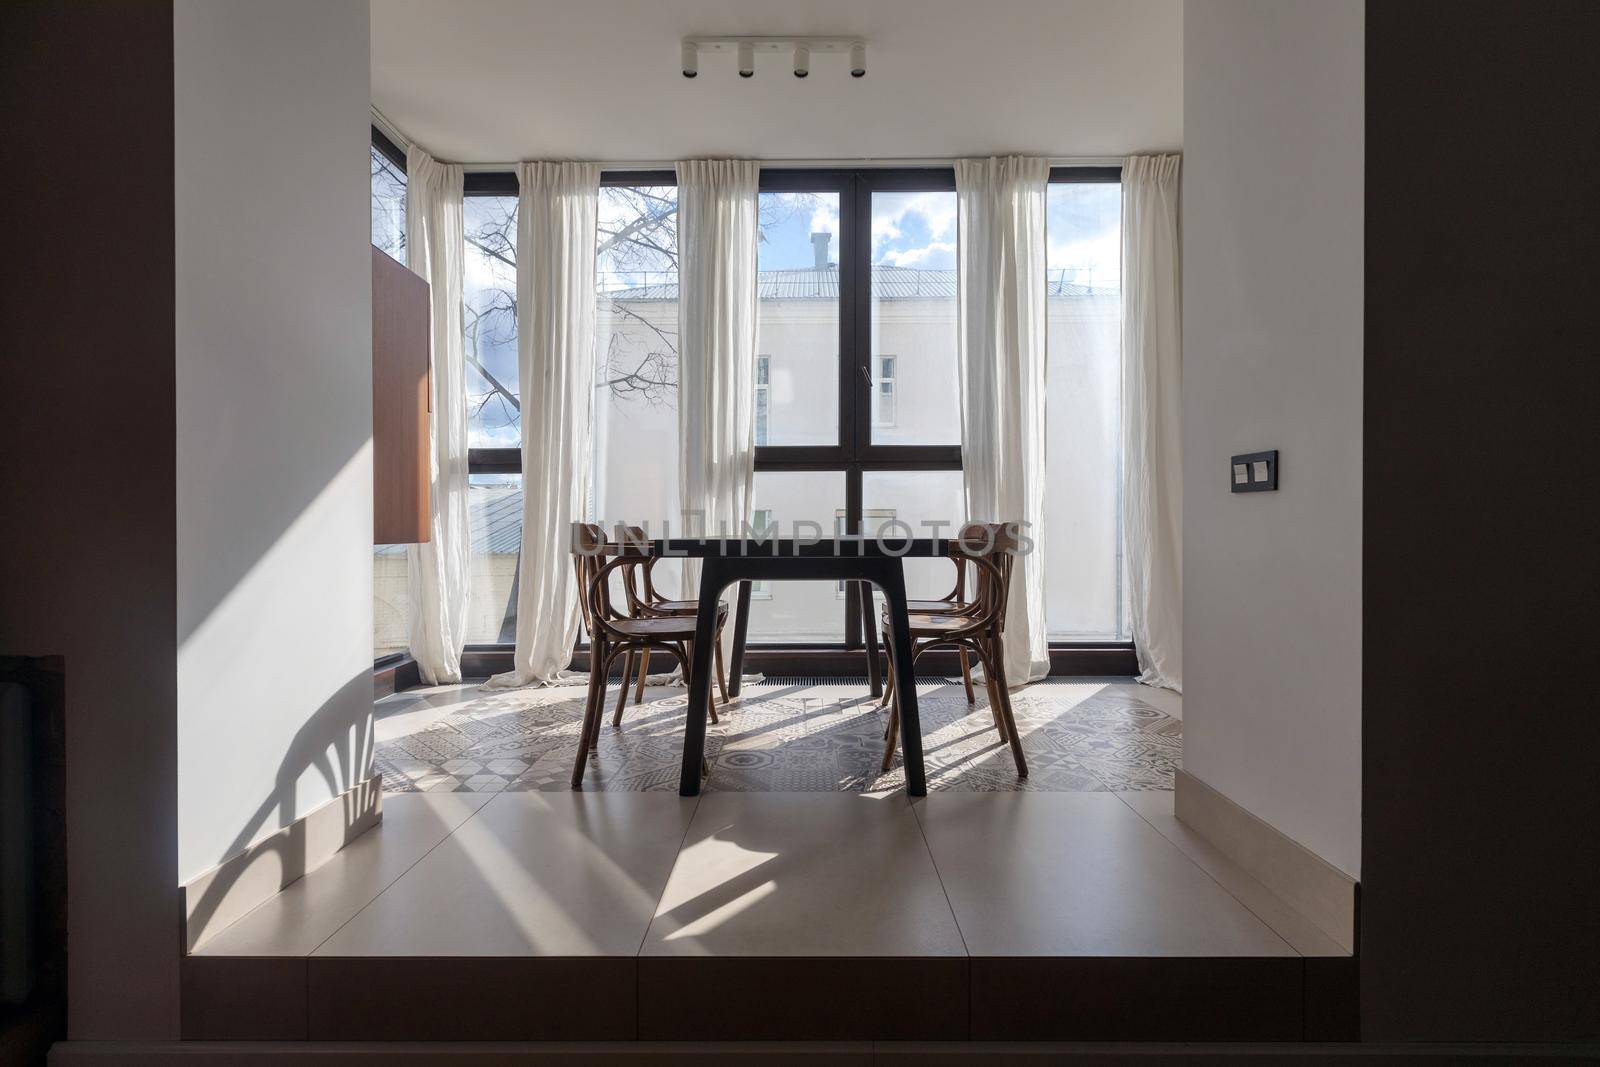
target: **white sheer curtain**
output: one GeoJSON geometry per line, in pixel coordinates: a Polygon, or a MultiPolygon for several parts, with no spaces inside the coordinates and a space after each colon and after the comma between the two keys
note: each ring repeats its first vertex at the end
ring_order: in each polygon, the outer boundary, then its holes
{"type": "MultiPolygon", "coordinates": [[[[711,160],[678,162],[679,313],[679,371],[680,505],[685,536],[716,535],[720,529],[736,536],[750,517],[754,472],[754,374],[757,321],[758,188],[759,166],[755,161],[711,160]]],[[[685,560],[683,586],[685,598],[697,597],[699,568],[685,560]]]]}
{"type": "MultiPolygon", "coordinates": [[[[975,521],[1022,521],[1029,538],[1042,546],[1045,476],[1046,346],[1046,200],[1049,166],[1045,159],[1010,157],[955,162],[958,205],[959,374],[962,391],[963,474],[968,518],[975,521]]],[[[1044,552],[1032,551],[1019,555],[1010,590],[1004,643],[1006,679],[1012,687],[1043,678],[1050,672],[1044,598],[1044,552]]]]}
{"type": "Polygon", "coordinates": [[[408,547],[410,607],[410,652],[417,662],[421,678],[429,684],[453,683],[461,680],[460,658],[465,639],[469,587],[468,448],[462,320],[464,236],[462,167],[442,164],[413,145],[407,152],[407,254],[409,267],[431,286],[431,363],[432,413],[430,423],[430,541],[408,547]]]}
{"type": "Polygon", "coordinates": [[[1181,305],[1179,243],[1179,155],[1128,157],[1123,172],[1124,515],[1125,556],[1128,562],[1131,629],[1141,671],[1140,682],[1182,691],[1182,609],[1181,305]]]}
{"type": "Polygon", "coordinates": [[[567,671],[579,625],[578,585],[570,554],[570,524],[583,518],[589,473],[595,318],[595,268],[599,165],[584,163],[525,162],[518,166],[519,185],[517,305],[523,487],[523,524],[518,576],[516,644],[513,670],[490,678],[487,688],[561,684],[582,679],[567,671]]]}

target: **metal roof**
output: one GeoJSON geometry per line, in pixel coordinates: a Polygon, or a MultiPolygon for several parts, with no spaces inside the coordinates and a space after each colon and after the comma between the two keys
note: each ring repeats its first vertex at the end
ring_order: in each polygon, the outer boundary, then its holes
{"type": "MultiPolygon", "coordinates": [[[[957,272],[953,269],[931,270],[876,264],[872,269],[873,298],[880,300],[955,299],[957,295],[957,272]]],[[[837,299],[839,295],[839,272],[836,264],[825,268],[814,268],[761,271],[758,276],[758,299],[765,300],[837,299]]],[[[602,291],[615,300],[625,302],[679,300],[679,285],[673,280],[602,291]]],[[[1075,271],[1059,269],[1047,273],[1047,294],[1051,297],[1084,297],[1113,295],[1115,288],[1089,286],[1070,280],[1075,271]]]]}

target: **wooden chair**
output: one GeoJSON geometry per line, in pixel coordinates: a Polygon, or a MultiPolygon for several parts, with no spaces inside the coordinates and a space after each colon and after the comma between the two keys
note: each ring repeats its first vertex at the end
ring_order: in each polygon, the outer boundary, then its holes
{"type": "MultiPolygon", "coordinates": [[[[653,568],[660,558],[652,556],[626,564],[621,568],[623,587],[631,616],[637,618],[698,616],[698,601],[669,600],[654,588],[652,576],[653,568]]],[[[626,653],[623,675],[624,683],[620,688],[612,722],[613,727],[620,727],[629,689],[627,680],[634,676],[634,665],[637,658],[637,680],[634,701],[636,705],[642,702],[649,664],[649,656],[631,650],[626,653]]],[[[716,678],[722,701],[725,706],[729,699],[722,645],[722,626],[727,612],[723,609],[719,614],[714,651],[716,678]]],[[[641,527],[619,528],[617,543],[642,549],[647,539],[647,532],[641,527]]]]}
{"type": "MultiPolygon", "coordinates": [[[[908,611],[913,614],[956,615],[969,615],[978,609],[976,603],[969,599],[967,591],[967,567],[964,558],[955,557],[955,583],[952,591],[941,598],[930,600],[908,600],[908,611]]],[[[959,647],[958,652],[967,703],[974,706],[975,697],[971,674],[970,656],[966,647],[959,647]]],[[[956,537],[962,541],[984,538],[989,523],[966,523],[956,537]]],[[[892,698],[892,673],[879,705],[887,706],[892,698]]]]}
{"type": "MultiPolygon", "coordinates": [[[[596,749],[609,671],[620,655],[637,655],[647,661],[651,652],[659,648],[678,659],[687,681],[691,676],[693,657],[692,647],[697,620],[695,615],[637,617],[616,607],[611,594],[613,574],[623,571],[622,585],[627,586],[626,569],[640,566],[649,558],[641,546],[625,544],[608,545],[599,526],[583,523],[577,529],[573,551],[584,621],[590,637],[590,677],[578,748],[570,785],[580,789],[590,751],[596,749]]],[[[711,722],[718,722],[714,697],[710,703],[711,722]]],[[[627,690],[632,674],[623,674],[622,689],[627,690]]],[[[718,631],[727,609],[719,605],[718,631]]]]}
{"type": "MultiPolygon", "coordinates": [[[[1004,668],[1003,635],[1010,581],[1018,542],[1016,524],[969,524],[951,544],[952,559],[957,560],[958,571],[971,566],[975,577],[972,602],[961,605],[962,611],[949,614],[916,613],[909,616],[915,659],[930,649],[953,647],[974,654],[982,664],[991,705],[1001,741],[1008,741],[1019,778],[1027,778],[1028,770],[1012,710],[1004,668]]],[[[889,770],[897,742],[900,698],[890,689],[891,707],[881,768],[889,770]]],[[[887,617],[883,621],[884,647],[892,650],[887,617]]],[[[958,580],[957,591],[966,589],[958,580]]]]}

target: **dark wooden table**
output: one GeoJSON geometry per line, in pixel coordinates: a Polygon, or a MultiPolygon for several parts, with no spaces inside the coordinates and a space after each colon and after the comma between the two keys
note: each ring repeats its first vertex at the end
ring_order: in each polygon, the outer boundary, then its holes
{"type": "MultiPolygon", "coordinates": [[[[947,539],[838,537],[818,540],[782,539],[763,540],[706,538],[659,539],[646,542],[648,554],[665,558],[694,558],[700,560],[699,604],[679,795],[696,796],[701,787],[704,740],[709,708],[717,604],[728,585],[740,583],[733,652],[729,666],[730,688],[737,694],[747,628],[750,581],[764,579],[779,581],[822,580],[868,583],[882,591],[889,611],[894,684],[900,700],[901,744],[908,796],[920,797],[927,794],[902,559],[906,557],[940,557],[948,555],[947,539]]],[[[871,596],[864,596],[864,626],[872,628],[871,596]]]]}

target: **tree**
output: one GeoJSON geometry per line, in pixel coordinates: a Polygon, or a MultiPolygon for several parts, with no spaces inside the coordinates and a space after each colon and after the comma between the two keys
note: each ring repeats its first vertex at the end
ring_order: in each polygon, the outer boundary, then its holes
{"type": "MultiPolygon", "coordinates": [[[[674,187],[609,186],[602,188],[597,240],[599,323],[620,324],[648,338],[642,356],[617,327],[604,340],[607,356],[594,385],[619,401],[639,400],[652,405],[673,403],[677,387],[678,352],[675,316],[665,323],[640,313],[638,299],[649,286],[678,284],[677,195],[674,187]]],[[[497,378],[486,365],[485,354],[489,348],[507,343],[516,336],[516,202],[515,198],[475,198],[465,231],[466,243],[489,261],[493,283],[463,305],[466,360],[481,382],[469,384],[469,410],[475,419],[496,410],[502,425],[514,425],[521,413],[516,391],[497,378]]],[[[760,222],[762,233],[813,207],[813,196],[763,197],[760,222]]]]}

